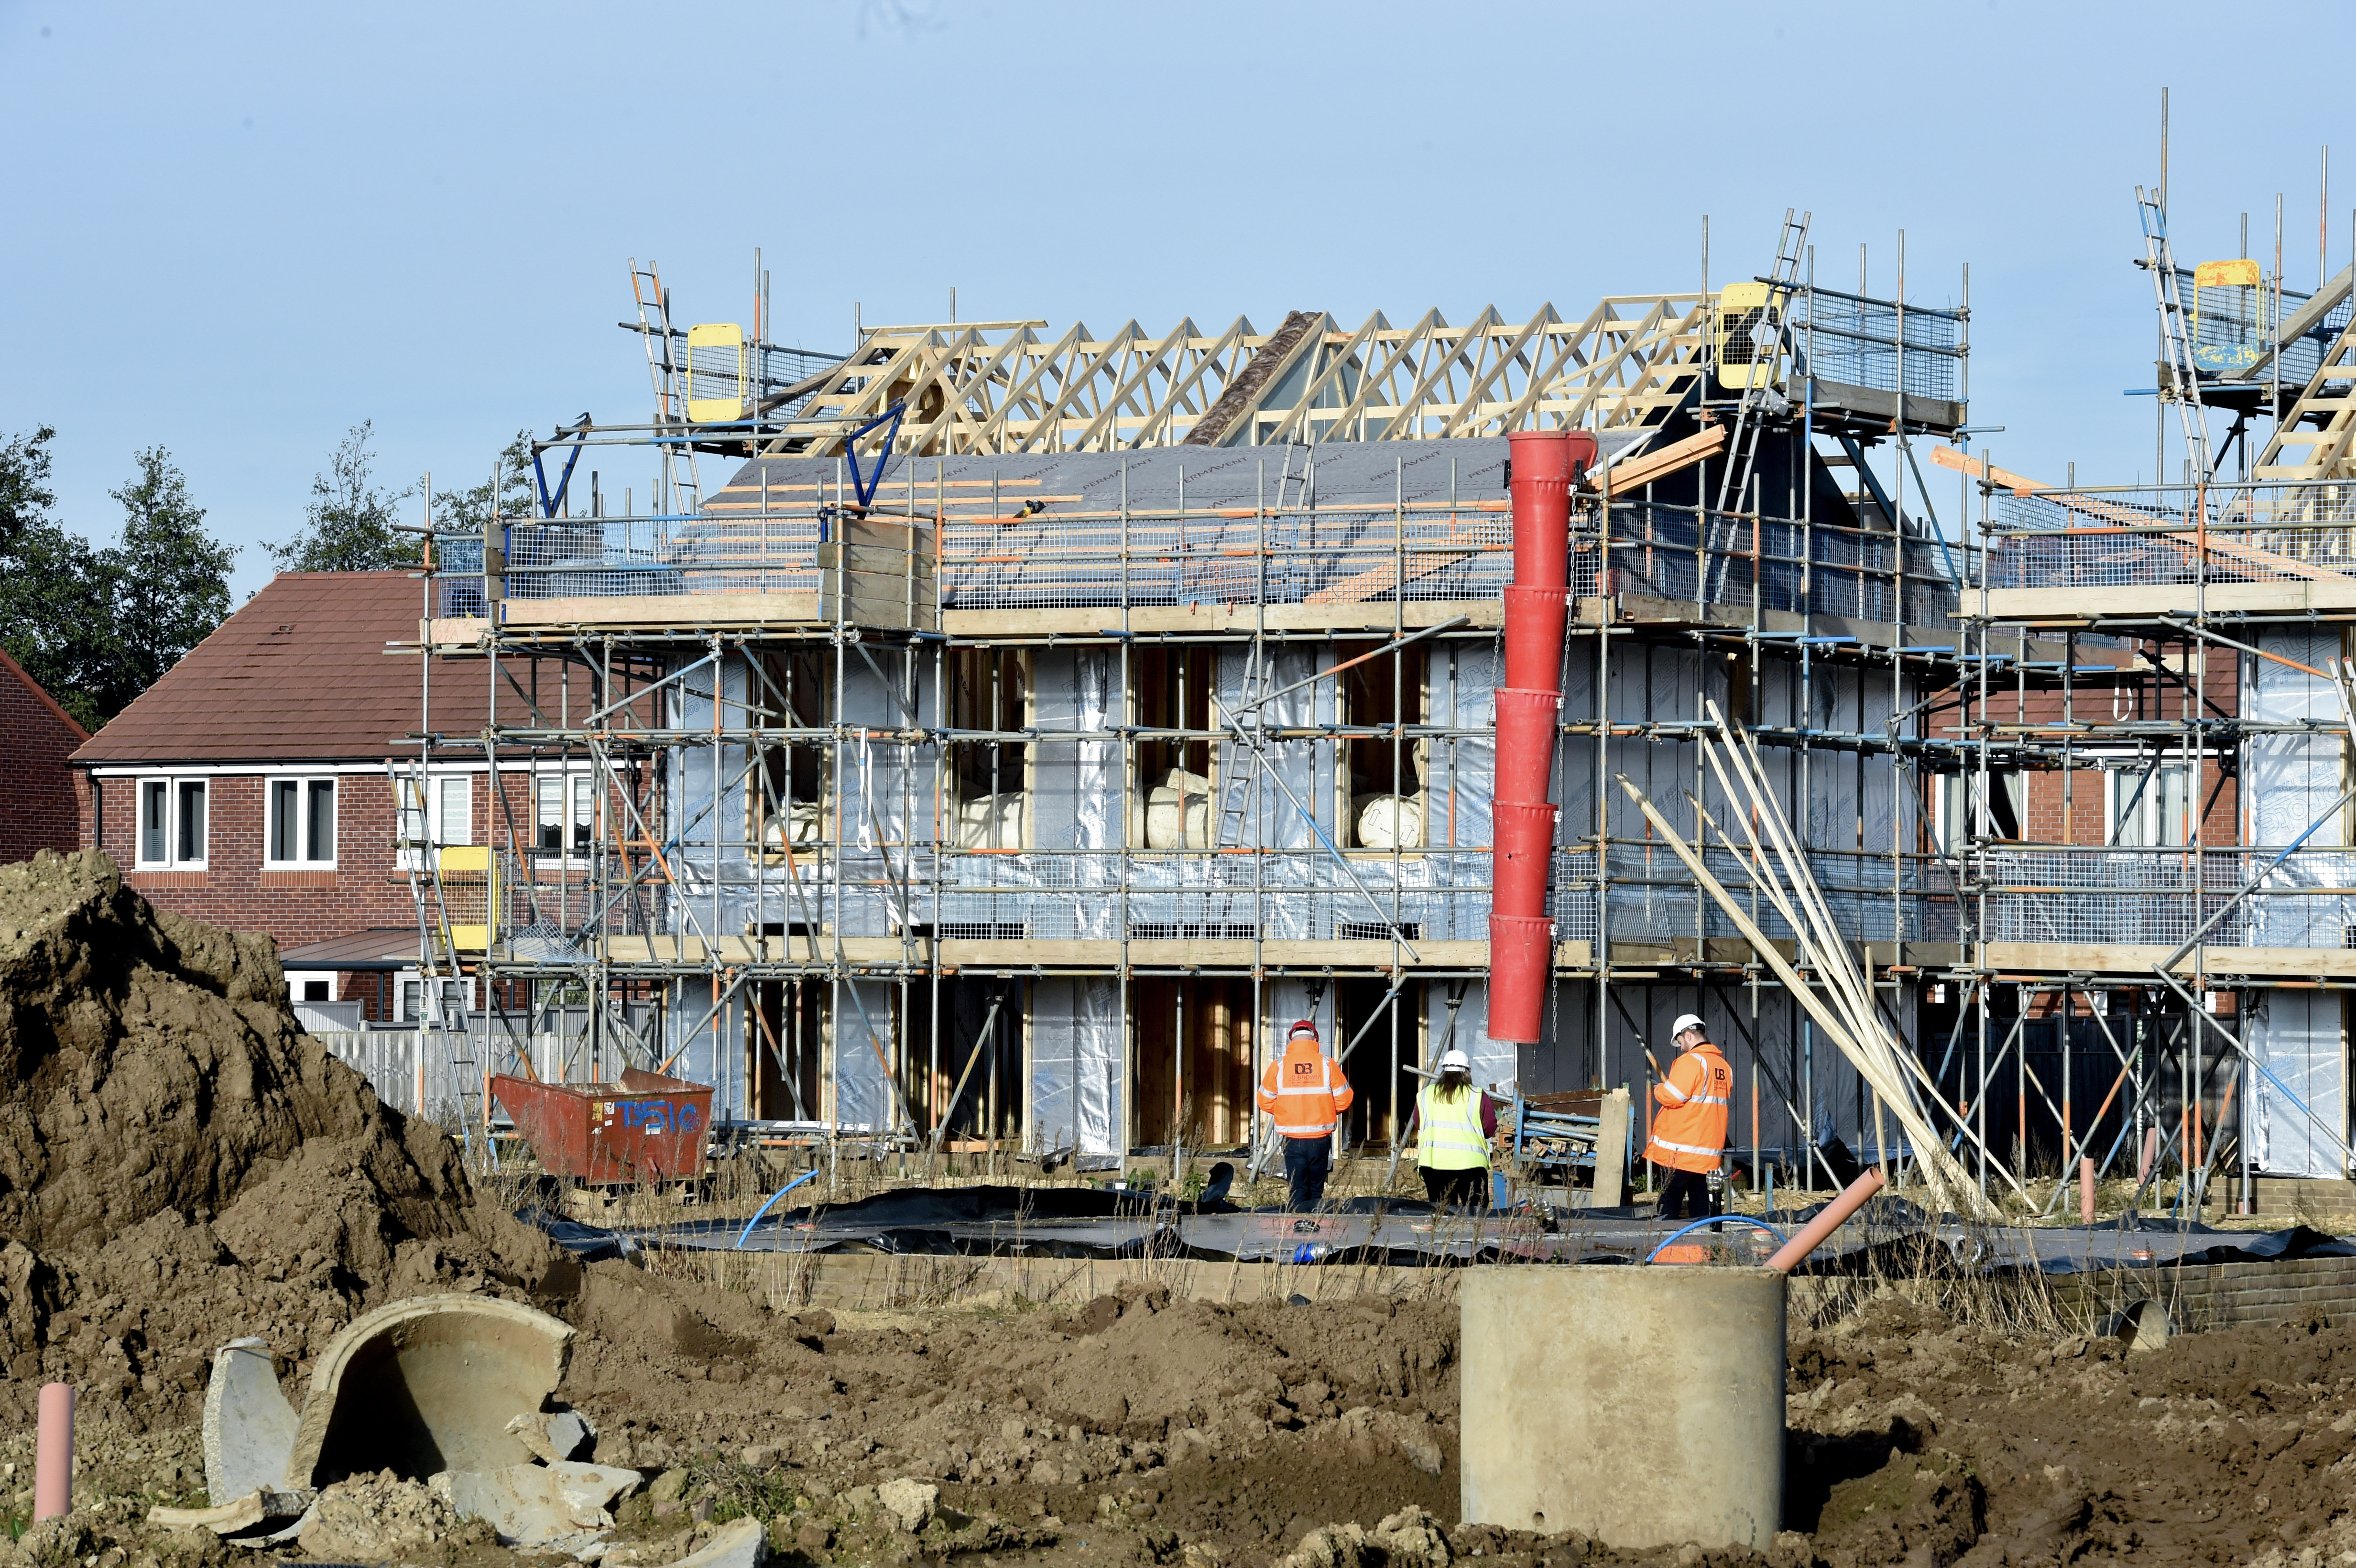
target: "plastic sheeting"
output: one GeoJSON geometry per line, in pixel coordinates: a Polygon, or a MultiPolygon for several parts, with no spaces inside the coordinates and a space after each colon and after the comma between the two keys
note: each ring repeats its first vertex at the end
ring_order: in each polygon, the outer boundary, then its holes
{"type": "MultiPolygon", "coordinates": [[[[1035,752],[1033,846],[1044,849],[1119,849],[1122,831],[1120,753],[1116,741],[1042,739],[1035,752]]],[[[1107,731],[1119,726],[1118,651],[1101,647],[1048,647],[1037,652],[1033,669],[1033,724],[1044,738],[1061,732],[1107,731]]]]}
{"type": "Polygon", "coordinates": [[[1524,1080],[1524,1062],[1517,1057],[1515,1045],[1488,1039],[1486,980],[1466,981],[1462,1002],[1454,1010],[1455,1023],[1452,1039],[1449,1036],[1450,993],[1456,981],[1437,977],[1425,985],[1426,1026],[1430,1051],[1436,1055],[1446,1040],[1449,1049],[1462,1050],[1471,1060],[1473,1083],[1510,1090],[1524,1080]]]}
{"type": "MultiPolygon", "coordinates": [[[[2287,846],[2334,805],[2343,788],[2343,741],[2337,734],[2261,733],[2245,739],[2241,781],[2245,817],[2245,842],[2254,846],[2287,846]]],[[[2343,718],[2331,682],[2265,658],[2244,657],[2243,715],[2253,722],[2339,724],[2343,718]]],[[[2318,668],[2328,668],[2341,648],[2338,630],[2287,629],[2258,633],[2257,645],[2268,652],[2318,668]]],[[[2344,811],[2306,841],[2312,847],[2343,846],[2349,843],[2344,811]]]]}
{"type": "MultiPolygon", "coordinates": [[[[741,745],[682,745],[666,753],[670,774],[665,830],[675,848],[673,898],[686,908],[674,908],[675,931],[692,933],[742,929],[730,922],[725,892],[716,907],[712,895],[716,873],[723,885],[741,884],[751,877],[746,805],[749,749],[741,745]]],[[[731,657],[715,668],[708,660],[681,661],[683,667],[667,688],[669,725],[692,733],[712,727],[716,688],[721,728],[742,731],[751,723],[744,703],[748,672],[742,657],[731,657]]]]}
{"type": "Polygon", "coordinates": [[[2347,1174],[2347,1092],[2345,1073],[2343,999],[2338,992],[2272,988],[2258,994],[2264,1000],[2252,1010],[2245,1039],[2254,1058],[2282,1083],[2280,1088],[2264,1073],[2252,1072],[2251,1095],[2255,1106],[2252,1141],[2256,1169],[2273,1175],[2336,1178],[2347,1174]]]}
{"type": "Polygon", "coordinates": [[[1480,848],[1491,846],[1494,773],[1494,689],[1503,677],[1497,644],[1445,641],[1433,644],[1429,667],[1428,721],[1435,727],[1489,731],[1484,735],[1435,738],[1431,742],[1425,783],[1430,807],[1427,844],[1435,848],[1480,848]]]}
{"type": "Polygon", "coordinates": [[[680,982],[673,1006],[664,1008],[659,1049],[672,1075],[714,1087],[713,1115],[718,1121],[740,1117],[744,1099],[740,1064],[744,1059],[744,1006],[741,994],[712,1013],[713,987],[711,979],[691,977],[680,982]]]}
{"type": "MultiPolygon", "coordinates": [[[[930,745],[856,735],[841,744],[838,796],[841,804],[842,885],[837,891],[841,928],[847,935],[896,935],[905,925],[931,920],[928,880],[931,847],[939,834],[937,750],[930,745]]],[[[903,731],[933,721],[934,673],[929,659],[919,656],[913,694],[895,655],[880,657],[884,676],[855,655],[844,663],[841,709],[847,727],[903,731]]]]}
{"type": "Polygon", "coordinates": [[[885,1131],[895,1125],[894,1098],[884,1064],[893,1053],[896,1031],[894,1012],[898,987],[890,982],[844,980],[839,986],[839,1003],[833,1016],[834,1122],[840,1131],[885,1131]]]}
{"type": "MultiPolygon", "coordinates": [[[[1300,849],[1318,848],[1321,830],[1325,842],[1338,846],[1343,840],[1336,815],[1335,745],[1319,739],[1265,740],[1257,767],[1252,749],[1231,739],[1219,743],[1215,827],[1223,844],[1300,849]],[[1313,830],[1304,812],[1316,818],[1313,830]]],[[[1311,677],[1337,662],[1330,645],[1320,643],[1268,644],[1265,667],[1255,667],[1253,645],[1224,646],[1219,653],[1216,699],[1221,715],[1235,714],[1244,704],[1311,677]]],[[[1237,720],[1247,731],[1335,723],[1336,681],[1320,680],[1274,699],[1237,720]]]]}
{"type": "Polygon", "coordinates": [[[1034,1153],[1071,1147],[1079,1155],[1113,1155],[1124,1151],[1126,1030],[1119,980],[1102,976],[1034,980],[1030,990],[1028,1146],[1034,1153]]]}

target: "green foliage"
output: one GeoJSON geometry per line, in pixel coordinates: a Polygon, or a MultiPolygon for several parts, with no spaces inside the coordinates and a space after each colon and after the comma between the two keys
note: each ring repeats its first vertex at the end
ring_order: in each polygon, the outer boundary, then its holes
{"type": "Polygon", "coordinates": [[[102,694],[114,688],[111,564],[88,540],[66,528],[50,514],[56,499],[48,485],[54,430],[46,426],[0,445],[0,644],[83,728],[94,731],[118,709],[102,694]]]}
{"type": "Polygon", "coordinates": [[[779,1469],[758,1471],[716,1455],[689,1461],[687,1496],[712,1498],[713,1523],[724,1523],[745,1517],[766,1520],[796,1512],[805,1505],[791,1473],[779,1469]]]}
{"type": "Polygon", "coordinates": [[[230,607],[227,578],[236,551],[207,535],[181,473],[160,446],[137,453],[132,480],[112,494],[126,510],[121,543],[104,549],[63,526],[52,514],[50,427],[0,443],[0,644],[85,728],[95,731],[227,617],[230,607]]]}
{"type": "Polygon", "coordinates": [[[105,554],[112,581],[116,656],[111,662],[112,686],[100,694],[108,712],[119,711],[220,625],[231,612],[229,576],[237,550],[209,537],[203,528],[204,509],[193,504],[184,477],[164,448],[155,447],[135,453],[135,475],[126,486],[109,492],[126,512],[121,545],[105,554]]]}
{"type": "Polygon", "coordinates": [[[472,486],[440,490],[434,496],[434,525],[441,531],[477,531],[495,513],[509,519],[528,518],[537,516],[531,471],[531,439],[528,432],[520,431],[498,456],[493,474],[472,486]]]}
{"type": "Polygon", "coordinates": [[[369,450],[373,421],[364,421],[351,429],[330,457],[328,471],[315,475],[304,528],[289,540],[266,547],[282,571],[354,571],[402,569],[417,566],[422,557],[416,538],[396,531],[399,506],[417,492],[415,485],[391,492],[377,487],[373,475],[374,454],[369,450]]]}

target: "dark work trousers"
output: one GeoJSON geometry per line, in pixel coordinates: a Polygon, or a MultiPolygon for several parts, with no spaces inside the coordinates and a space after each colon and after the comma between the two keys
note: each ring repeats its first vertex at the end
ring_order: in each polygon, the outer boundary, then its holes
{"type": "Polygon", "coordinates": [[[1332,1141],[1328,1136],[1312,1138],[1284,1138],[1284,1163],[1291,1209],[1303,1211],[1312,1210],[1321,1201],[1331,1168],[1332,1141]]]}
{"type": "Polygon", "coordinates": [[[1683,1170],[1655,1163],[1658,1200],[1655,1216],[1664,1220],[1682,1220],[1708,1218],[1715,1214],[1706,1173],[1683,1170]]]}
{"type": "Polygon", "coordinates": [[[1486,1212],[1490,1206],[1491,1170],[1486,1167],[1454,1169],[1439,1169],[1425,1167],[1419,1168],[1430,1202],[1436,1207],[1474,1213],[1486,1212]]]}

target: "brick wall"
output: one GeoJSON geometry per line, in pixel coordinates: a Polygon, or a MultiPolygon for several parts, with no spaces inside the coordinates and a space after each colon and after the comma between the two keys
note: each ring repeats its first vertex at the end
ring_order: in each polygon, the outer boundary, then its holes
{"type": "MultiPolygon", "coordinates": [[[[408,875],[397,866],[395,810],[391,781],[380,772],[337,773],[337,851],[334,869],[266,869],[266,774],[209,774],[207,863],[202,870],[138,870],[137,776],[76,774],[72,782],[76,827],[64,847],[95,845],[107,850],[123,869],[126,882],[157,906],[235,930],[268,933],[283,949],[373,929],[414,929],[416,916],[408,875]]],[[[506,843],[509,823],[530,834],[532,806],[525,774],[502,776],[503,810],[476,775],[472,797],[473,841],[506,843]]],[[[388,976],[360,971],[339,976],[337,1000],[362,1000],[372,1021],[395,1018],[400,1000],[388,976]]]]}
{"type": "Polygon", "coordinates": [[[10,660],[0,655],[0,863],[26,859],[43,848],[69,851],[79,843],[79,824],[72,777],[66,761],[86,738],[10,660]]]}
{"type": "MultiPolygon", "coordinates": [[[[1974,698],[1973,713],[1998,725],[2058,723],[2066,719],[2086,725],[2077,742],[2091,751],[2133,751],[2134,740],[2108,737],[2103,727],[2120,721],[2181,720],[2192,709],[2182,676],[2201,679],[2201,662],[2186,663],[2181,642],[2147,650],[2169,658],[2172,673],[2161,673],[2142,654],[2130,670],[2080,669],[2067,699],[2056,687],[2021,691],[2001,678],[1993,680],[1984,710],[1974,698]]],[[[2098,845],[2107,842],[2108,819],[2104,776],[2097,768],[2030,771],[2024,781],[2023,837],[2030,843],[2098,845]]],[[[2213,754],[2202,770],[2199,786],[2202,842],[2211,848],[2241,842],[2237,779],[2223,773],[2213,754]]],[[[2212,719],[2238,713],[2239,656],[2230,649],[2205,649],[2206,715],[2212,719]]],[[[2125,661],[2120,649],[2081,649],[2080,658],[2125,661]]]]}
{"type": "Polygon", "coordinates": [[[267,932],[284,948],[373,928],[413,925],[415,914],[407,878],[394,864],[395,821],[390,782],[380,773],[337,774],[336,866],[333,869],[264,870],[266,806],[262,774],[210,775],[206,864],[201,871],[145,871],[137,869],[136,778],[112,776],[85,783],[83,829],[92,827],[88,797],[94,789],[103,817],[91,841],[109,851],[125,871],[126,882],[158,906],[235,930],[267,932]]]}
{"type": "Polygon", "coordinates": [[[2168,1306],[2172,1322],[2180,1330],[2195,1331],[2300,1322],[2318,1313],[2335,1327],[2356,1322],[2356,1258],[2314,1258],[2106,1271],[2059,1280],[2052,1286],[2057,1307],[2085,1317],[2098,1327],[2103,1318],[2134,1302],[2156,1298],[2168,1306]]]}

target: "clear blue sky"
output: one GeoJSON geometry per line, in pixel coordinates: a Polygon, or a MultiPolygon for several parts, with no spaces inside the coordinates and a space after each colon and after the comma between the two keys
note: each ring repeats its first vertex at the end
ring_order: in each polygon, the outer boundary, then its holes
{"type": "MultiPolygon", "coordinates": [[[[1850,282],[1864,241],[1875,292],[1890,289],[1898,230],[1907,230],[1911,294],[1943,304],[1972,264],[1975,414],[2000,464],[2059,481],[2149,477],[2153,403],[2119,393],[2151,382],[2152,317],[2131,188],[2157,179],[2158,89],[2173,83],[2172,206],[2182,259],[2236,253],[2241,212],[2269,248],[2274,193],[2286,193],[2290,283],[2314,282],[2319,146],[2331,138],[2333,93],[2266,91],[2276,40],[2345,38],[2342,7],[2269,6],[2262,30],[2226,24],[2213,6],[2022,4],[1752,7],[1195,3],[1153,6],[908,0],[800,5],[145,5],[0,0],[0,133],[12,155],[0,272],[15,323],[0,379],[0,433],[55,424],[62,513],[74,528],[109,538],[135,447],[168,446],[239,559],[241,593],[267,580],[262,543],[294,530],[313,476],[348,426],[372,418],[384,477],[478,480],[505,436],[573,417],[646,418],[647,379],[628,315],[627,259],[658,258],[688,320],[746,316],[754,247],[766,248],[780,341],[842,348],[857,301],[871,322],[962,315],[1162,327],[1321,307],[1343,318],[1587,310],[1597,294],[1693,286],[1703,214],[1711,215],[1716,278],[1764,268],[1785,206],[1814,210],[1820,279],[1850,282]]],[[[2356,199],[2356,136],[2349,136],[2329,243],[2344,265],[2356,199]]]]}

